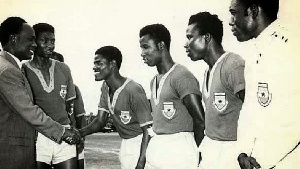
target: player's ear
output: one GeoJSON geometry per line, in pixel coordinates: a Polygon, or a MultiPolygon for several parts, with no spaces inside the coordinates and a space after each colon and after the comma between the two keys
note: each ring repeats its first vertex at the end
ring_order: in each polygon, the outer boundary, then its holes
{"type": "Polygon", "coordinates": [[[249,16],[250,14],[252,18],[253,19],[257,18],[259,11],[260,10],[258,5],[254,4],[252,5],[247,9],[250,10],[249,16]]]}
{"type": "Polygon", "coordinates": [[[117,68],[117,65],[115,60],[111,60],[113,61],[110,61],[110,64],[111,68],[117,68]]]}
{"type": "Polygon", "coordinates": [[[204,35],[205,41],[205,43],[208,44],[211,40],[212,37],[211,34],[207,33],[204,35]]]}
{"type": "Polygon", "coordinates": [[[158,48],[159,50],[163,50],[165,47],[165,45],[163,41],[162,41],[158,43],[158,48]]]}
{"type": "Polygon", "coordinates": [[[17,40],[17,36],[14,34],[15,35],[11,35],[10,34],[9,39],[13,44],[15,44],[17,40]]]}

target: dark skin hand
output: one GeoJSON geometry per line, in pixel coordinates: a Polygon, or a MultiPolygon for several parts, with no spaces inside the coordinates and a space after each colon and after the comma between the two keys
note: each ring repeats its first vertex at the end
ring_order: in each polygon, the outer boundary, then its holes
{"type": "MultiPolygon", "coordinates": [[[[199,95],[193,94],[189,94],[183,98],[183,102],[186,107],[187,107],[188,111],[192,117],[193,119],[194,137],[198,148],[204,137],[205,121],[204,122],[205,117],[204,110],[202,105],[201,98],[199,95]]],[[[199,164],[202,159],[201,154],[199,151],[199,164]]]]}
{"type": "Polygon", "coordinates": [[[183,102],[186,107],[187,107],[188,111],[192,117],[193,118],[194,126],[194,132],[195,140],[198,147],[202,141],[202,140],[204,137],[204,132],[205,124],[204,117],[205,119],[204,110],[201,102],[201,98],[199,95],[193,94],[189,94],[183,98],[183,102]]]}
{"type": "Polygon", "coordinates": [[[238,158],[238,161],[241,169],[255,169],[253,168],[257,169],[261,168],[260,164],[257,162],[255,158],[247,156],[247,154],[243,153],[241,153],[238,158]]]}
{"type": "Polygon", "coordinates": [[[136,167],[134,168],[137,169],[144,169],[144,168],[146,161],[146,151],[150,138],[151,138],[149,134],[148,135],[148,130],[146,129],[148,129],[150,125],[146,125],[146,126],[141,127],[143,131],[143,136],[141,145],[140,156],[136,167]]]}
{"type": "Polygon", "coordinates": [[[76,144],[80,142],[81,138],[79,131],[77,129],[73,128],[67,129],[69,128],[65,128],[65,131],[62,137],[62,140],[72,145],[72,144],[76,144]]]}
{"type": "MultiPolygon", "coordinates": [[[[256,169],[260,168],[260,164],[256,161],[256,159],[252,157],[248,157],[247,154],[243,153],[241,153],[238,158],[239,166],[240,164],[241,169],[251,169],[256,168],[256,169]]],[[[245,90],[242,90],[237,93],[237,94],[240,99],[244,102],[245,94],[245,90]]]]}

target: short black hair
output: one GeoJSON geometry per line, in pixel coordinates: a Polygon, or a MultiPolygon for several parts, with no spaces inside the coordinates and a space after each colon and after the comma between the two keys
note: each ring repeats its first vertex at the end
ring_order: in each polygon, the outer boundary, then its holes
{"type": "Polygon", "coordinates": [[[0,41],[3,47],[4,46],[5,46],[9,40],[9,38],[11,35],[20,34],[23,28],[22,27],[24,23],[28,23],[25,20],[19,17],[9,17],[1,23],[0,30],[0,41]]]}
{"type": "Polygon", "coordinates": [[[47,23],[40,23],[33,25],[33,28],[35,32],[36,37],[37,37],[42,33],[46,32],[55,33],[55,30],[53,26],[47,23]]]}
{"type": "Polygon", "coordinates": [[[279,0],[238,0],[247,10],[251,5],[255,5],[260,6],[266,15],[271,21],[275,21],[277,18],[277,16],[279,8],[279,0]]]}
{"type": "Polygon", "coordinates": [[[106,60],[110,61],[115,60],[117,65],[118,69],[120,69],[122,61],[122,55],[121,51],[117,48],[113,46],[104,46],[100,48],[95,52],[95,55],[102,55],[106,60]]]}
{"type": "Polygon", "coordinates": [[[142,36],[149,35],[156,43],[157,45],[160,42],[164,42],[169,52],[170,48],[171,38],[169,30],[163,25],[161,24],[151,24],[153,25],[148,25],[144,27],[140,30],[139,37],[141,38],[142,36]]]}
{"type": "Polygon", "coordinates": [[[199,33],[199,34],[204,35],[207,33],[211,34],[211,35],[218,44],[221,45],[223,36],[223,26],[222,22],[218,17],[217,15],[213,15],[208,12],[200,12],[196,14],[191,16],[189,19],[188,25],[195,24],[197,24],[194,26],[198,29],[199,33]]]}

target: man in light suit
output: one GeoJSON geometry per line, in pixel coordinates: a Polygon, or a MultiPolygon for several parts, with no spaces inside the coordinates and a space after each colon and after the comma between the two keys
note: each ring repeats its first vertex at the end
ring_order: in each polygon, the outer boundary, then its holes
{"type": "Polygon", "coordinates": [[[0,163],[1,169],[35,169],[35,148],[36,130],[48,137],[55,142],[59,143],[63,140],[71,144],[77,143],[80,139],[80,136],[76,130],[64,128],[63,126],[53,120],[44,113],[42,109],[35,105],[34,106],[31,90],[27,80],[20,70],[20,61],[30,59],[36,47],[34,30],[22,18],[16,17],[9,17],[1,24],[0,31],[0,40],[4,50],[0,58],[0,140],[0,163]]]}

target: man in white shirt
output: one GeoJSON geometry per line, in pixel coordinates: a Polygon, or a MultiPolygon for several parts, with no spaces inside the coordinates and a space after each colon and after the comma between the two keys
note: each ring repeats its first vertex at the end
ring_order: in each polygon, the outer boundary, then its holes
{"type": "Polygon", "coordinates": [[[263,0],[259,1],[251,0],[232,0],[229,10],[232,14],[231,19],[229,24],[232,28],[233,35],[241,42],[253,39],[256,49],[252,55],[251,59],[246,61],[245,75],[246,83],[246,90],[245,101],[240,116],[239,123],[238,141],[240,142],[241,152],[238,159],[242,169],[254,168],[280,168],[287,169],[298,168],[300,164],[300,149],[298,146],[300,138],[300,126],[299,122],[300,114],[299,112],[300,106],[299,102],[300,98],[300,78],[299,74],[300,60],[295,47],[296,46],[295,35],[291,35],[278,21],[277,16],[279,5],[279,0],[263,0]]]}

